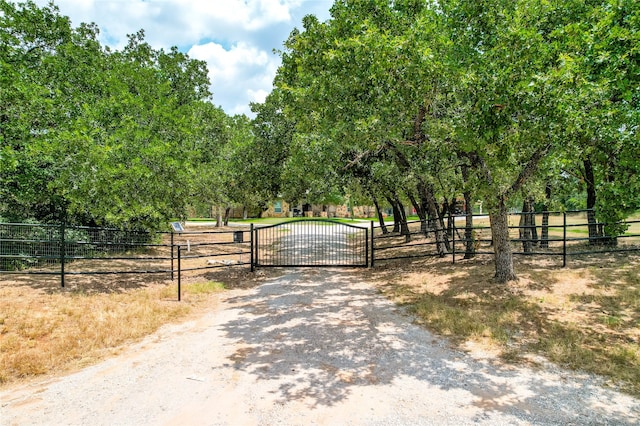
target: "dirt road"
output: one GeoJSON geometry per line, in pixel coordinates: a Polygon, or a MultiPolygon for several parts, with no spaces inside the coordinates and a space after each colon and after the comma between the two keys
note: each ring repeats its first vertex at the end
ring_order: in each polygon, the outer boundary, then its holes
{"type": "Polygon", "coordinates": [[[359,281],[355,272],[335,270],[293,270],[281,277],[268,279],[262,286],[248,290],[233,290],[222,294],[219,306],[197,321],[167,327],[117,357],[63,378],[4,389],[0,394],[0,425],[55,424],[90,425],[229,425],[322,424],[383,425],[448,424],[637,424],[640,419],[640,401],[605,388],[592,376],[569,373],[550,366],[538,370],[506,366],[450,349],[447,343],[413,324],[411,318],[376,292],[372,285],[359,281]]]}

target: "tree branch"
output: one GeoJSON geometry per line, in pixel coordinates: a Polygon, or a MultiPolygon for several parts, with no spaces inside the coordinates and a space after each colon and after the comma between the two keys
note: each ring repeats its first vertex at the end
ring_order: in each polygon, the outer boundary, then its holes
{"type": "Polygon", "coordinates": [[[491,185],[493,181],[492,182],[492,177],[491,172],[485,162],[483,158],[476,152],[469,152],[457,151],[456,153],[459,157],[468,158],[471,163],[471,167],[481,170],[484,174],[488,184],[491,185]]]}
{"type": "Polygon", "coordinates": [[[536,171],[541,160],[548,154],[551,149],[552,145],[549,143],[535,151],[510,188],[506,191],[504,195],[507,196],[519,190],[524,184],[536,171]]]}

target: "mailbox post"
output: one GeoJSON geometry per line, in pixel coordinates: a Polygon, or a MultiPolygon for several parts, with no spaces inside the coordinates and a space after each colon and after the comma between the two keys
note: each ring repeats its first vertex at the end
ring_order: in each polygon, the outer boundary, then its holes
{"type": "Polygon", "coordinates": [[[171,222],[172,231],[171,234],[171,279],[173,282],[174,278],[174,235],[177,231],[178,234],[184,232],[184,228],[181,222],[171,222]]]}

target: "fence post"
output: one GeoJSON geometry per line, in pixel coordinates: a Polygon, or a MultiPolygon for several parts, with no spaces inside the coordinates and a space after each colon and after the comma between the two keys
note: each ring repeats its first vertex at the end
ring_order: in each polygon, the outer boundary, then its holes
{"type": "Polygon", "coordinates": [[[172,229],[171,234],[171,241],[170,239],[171,245],[171,279],[173,282],[174,278],[174,232],[172,229]]]}
{"type": "Polygon", "coordinates": [[[250,225],[250,271],[253,272],[255,271],[254,260],[254,225],[252,222],[250,225]]]}
{"type": "Polygon", "coordinates": [[[64,288],[65,286],[65,253],[66,249],[65,240],[65,220],[63,219],[61,224],[60,233],[60,252],[61,274],[61,287],[64,288]]]}
{"type": "Polygon", "coordinates": [[[260,245],[259,238],[259,232],[260,228],[255,228],[254,231],[254,268],[258,265],[260,260],[259,257],[260,256],[259,249],[259,243],[260,245]]]}
{"type": "MultiPolygon", "coordinates": [[[[369,255],[370,245],[369,247],[370,241],[369,236],[369,232],[370,228],[372,231],[372,226],[368,229],[365,229],[365,242],[364,240],[365,246],[365,265],[368,269],[369,265],[369,255]]],[[[373,225],[373,222],[370,224],[373,225]]]]}
{"type": "Polygon", "coordinates": [[[453,225],[452,228],[453,232],[452,233],[452,263],[455,264],[455,260],[456,250],[455,246],[456,240],[455,241],[456,231],[456,225],[455,220],[456,216],[452,216],[453,225]]]}
{"type": "Polygon", "coordinates": [[[563,267],[566,267],[566,263],[567,249],[566,244],[567,246],[567,235],[566,237],[567,229],[567,223],[566,212],[563,212],[563,267]]]}
{"type": "Polygon", "coordinates": [[[177,247],[177,255],[178,275],[178,301],[181,301],[181,247],[179,244],[177,247]]]}
{"type": "Polygon", "coordinates": [[[371,221],[371,238],[370,236],[371,244],[371,255],[370,253],[371,258],[370,267],[373,268],[374,266],[375,257],[374,252],[375,248],[374,237],[374,223],[375,222],[371,221]]]}

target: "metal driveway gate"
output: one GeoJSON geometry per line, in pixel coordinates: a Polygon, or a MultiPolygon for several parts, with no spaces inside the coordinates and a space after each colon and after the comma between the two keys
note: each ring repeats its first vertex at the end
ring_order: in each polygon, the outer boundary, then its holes
{"type": "Polygon", "coordinates": [[[302,219],[289,221],[269,226],[254,228],[254,253],[252,266],[305,267],[367,267],[369,255],[369,228],[360,227],[328,219],[302,219]]]}

